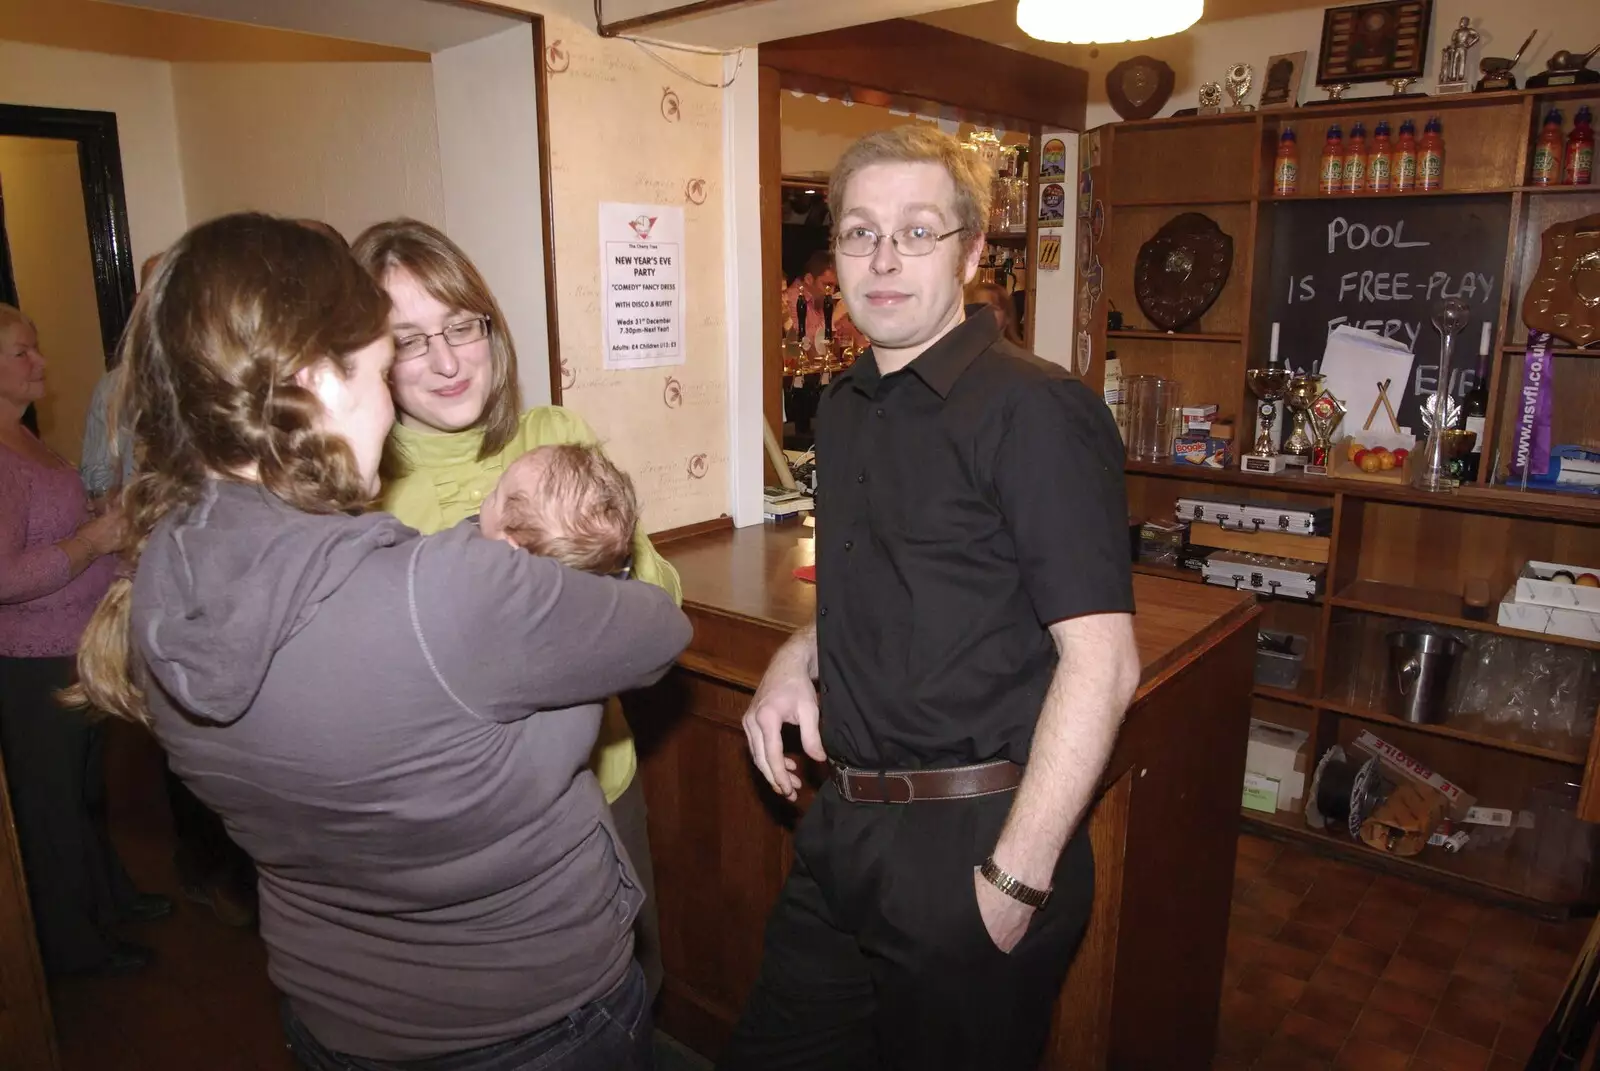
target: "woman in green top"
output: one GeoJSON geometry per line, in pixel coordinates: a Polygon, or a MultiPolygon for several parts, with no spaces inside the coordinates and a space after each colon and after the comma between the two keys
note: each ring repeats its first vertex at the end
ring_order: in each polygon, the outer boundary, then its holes
{"type": "MultiPolygon", "coordinates": [[[[397,350],[391,378],[397,418],[389,439],[397,472],[385,480],[382,506],[404,523],[427,534],[450,527],[476,514],[509,462],[532,449],[545,445],[595,442],[594,434],[581,418],[557,406],[538,407],[519,413],[516,358],[505,318],[483,278],[464,252],[439,230],[414,220],[394,220],[369,227],[354,243],[353,254],[386,289],[392,301],[391,324],[397,350]]],[[[636,779],[637,753],[620,705],[614,698],[607,706],[592,765],[625,846],[644,883],[647,899],[639,917],[635,946],[654,998],[661,980],[659,934],[642,790],[636,779]]],[[[680,579],[640,530],[635,534],[632,576],[667,590],[681,603],[680,579]]]]}

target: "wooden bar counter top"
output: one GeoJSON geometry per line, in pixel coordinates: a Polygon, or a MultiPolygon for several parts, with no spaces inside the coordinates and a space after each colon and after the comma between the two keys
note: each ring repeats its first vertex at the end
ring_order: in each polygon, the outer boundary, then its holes
{"type": "MultiPolygon", "coordinates": [[[[1254,659],[1257,606],[1249,594],[1172,579],[1135,575],[1136,633],[1144,677],[1119,737],[1089,823],[1096,861],[1096,890],[1089,928],[1057,1005],[1052,1037],[1042,1069],[1203,1069],[1210,1065],[1221,989],[1254,659]]],[[[750,764],[740,720],[771,655],[793,630],[813,619],[815,587],[794,577],[795,568],[812,564],[812,528],[791,524],[710,531],[658,544],[683,578],[684,604],[696,636],[669,677],[653,689],[627,697],[647,800],[666,976],[658,1020],[666,1031],[714,1060],[724,1044],[759,970],[764,922],[790,866],[792,829],[811,797],[808,790],[795,805],[774,796],[750,764]]],[[[811,784],[821,784],[822,770],[811,764],[811,784]]]]}

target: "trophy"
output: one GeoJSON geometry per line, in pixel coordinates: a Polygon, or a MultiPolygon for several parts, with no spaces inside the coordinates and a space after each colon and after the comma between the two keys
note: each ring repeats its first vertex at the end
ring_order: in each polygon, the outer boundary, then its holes
{"type": "Polygon", "coordinates": [[[1261,474],[1274,474],[1281,469],[1281,460],[1273,447],[1272,430],[1276,415],[1276,403],[1285,397],[1293,374],[1285,367],[1274,365],[1267,367],[1247,370],[1247,385],[1261,403],[1258,409],[1258,433],[1252,452],[1241,457],[1241,470],[1261,474]]]}
{"type": "Polygon", "coordinates": [[[1224,79],[1225,89],[1233,103],[1226,110],[1230,112],[1236,112],[1254,110],[1251,106],[1239,103],[1249,93],[1252,83],[1253,71],[1250,65],[1242,63],[1236,63],[1229,68],[1224,79]]]}
{"type": "Polygon", "coordinates": [[[1308,418],[1313,429],[1315,441],[1312,450],[1310,462],[1304,470],[1309,475],[1326,475],[1330,450],[1334,433],[1346,413],[1346,408],[1331,392],[1325,391],[1309,407],[1308,418]]]}
{"type": "Polygon", "coordinates": [[[1310,373],[1293,376],[1287,391],[1287,404],[1293,415],[1293,428],[1283,445],[1283,453],[1309,459],[1314,443],[1308,431],[1307,415],[1310,408],[1324,391],[1324,380],[1322,376],[1310,373]]]}
{"type": "Polygon", "coordinates": [[[1469,321],[1471,313],[1465,301],[1452,298],[1440,304],[1431,321],[1441,335],[1441,352],[1438,374],[1439,389],[1431,396],[1423,417],[1428,433],[1412,479],[1412,486],[1419,490],[1434,492],[1453,490],[1457,482],[1450,472],[1448,406],[1453,338],[1469,321]]]}
{"type": "Polygon", "coordinates": [[[1480,59],[1480,70],[1483,76],[1476,85],[1475,92],[1487,92],[1517,89],[1517,83],[1513,72],[1524,52],[1537,34],[1537,29],[1529,34],[1515,55],[1509,59],[1501,57],[1484,57],[1480,59]]]}
{"type": "Polygon", "coordinates": [[[1467,57],[1468,50],[1478,44],[1481,39],[1480,34],[1470,26],[1470,17],[1460,17],[1457,28],[1451,33],[1448,45],[1442,50],[1439,80],[1435,91],[1441,95],[1467,92],[1469,88],[1467,57]]]}
{"type": "Polygon", "coordinates": [[[1341,101],[1345,92],[1351,88],[1351,83],[1334,83],[1319,84],[1319,88],[1328,94],[1328,100],[1320,103],[1333,103],[1341,101]]]}
{"type": "Polygon", "coordinates": [[[1591,84],[1600,82],[1600,72],[1588,69],[1587,63],[1600,51],[1600,44],[1585,53],[1576,54],[1564,49],[1556,51],[1546,62],[1546,70],[1527,79],[1526,86],[1531,89],[1580,84],[1591,84]]]}
{"type": "Polygon", "coordinates": [[[1221,112],[1222,90],[1220,85],[1215,82],[1206,82],[1199,86],[1197,115],[1217,114],[1221,112]]]}

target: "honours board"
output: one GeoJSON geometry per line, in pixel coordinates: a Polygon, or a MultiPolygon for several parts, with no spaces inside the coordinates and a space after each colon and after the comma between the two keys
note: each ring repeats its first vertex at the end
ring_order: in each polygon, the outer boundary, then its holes
{"type": "Polygon", "coordinates": [[[1313,199],[1275,203],[1271,208],[1272,243],[1265,316],[1258,319],[1254,352],[1269,353],[1271,324],[1280,324],[1279,358],[1298,372],[1321,360],[1328,333],[1341,324],[1357,327],[1400,340],[1417,355],[1408,385],[1389,389],[1401,423],[1420,435],[1419,401],[1437,386],[1440,336],[1432,324],[1433,311],[1447,298],[1460,297],[1471,309],[1471,323],[1455,337],[1451,391],[1459,399],[1473,385],[1485,323],[1492,346],[1504,273],[1510,200],[1505,194],[1313,199]]]}

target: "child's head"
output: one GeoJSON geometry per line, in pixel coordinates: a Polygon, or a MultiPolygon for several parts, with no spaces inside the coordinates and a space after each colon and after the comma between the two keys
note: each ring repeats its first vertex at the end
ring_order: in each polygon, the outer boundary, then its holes
{"type": "Polygon", "coordinates": [[[562,445],[537,448],[512,461],[479,512],[481,533],[573,567],[605,576],[622,572],[630,558],[638,510],[631,480],[611,463],[597,447],[586,445],[562,445]]]}

